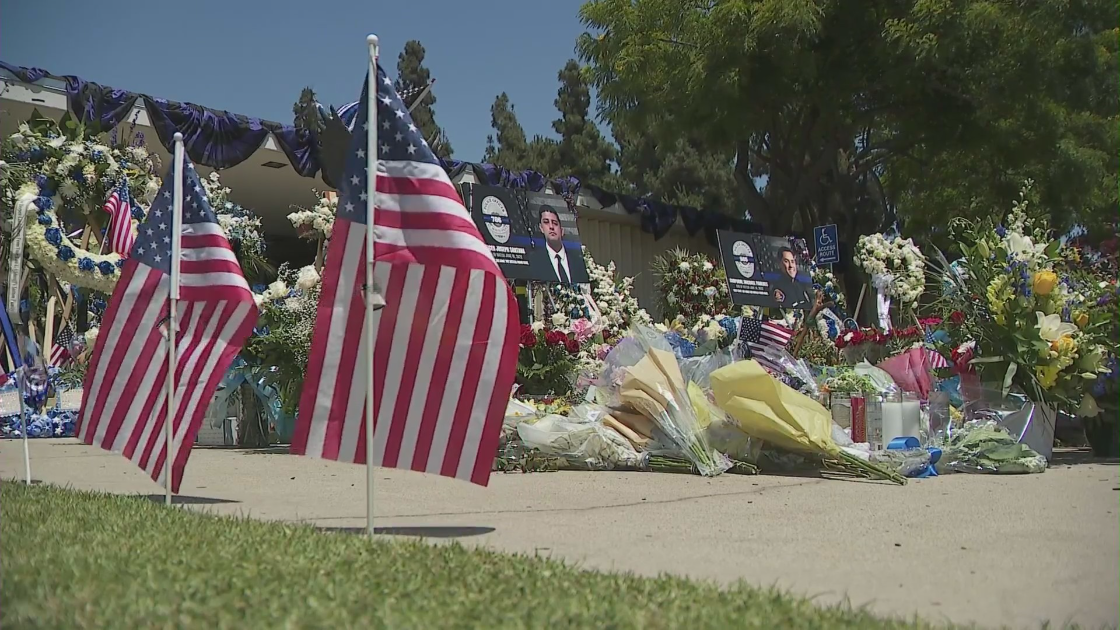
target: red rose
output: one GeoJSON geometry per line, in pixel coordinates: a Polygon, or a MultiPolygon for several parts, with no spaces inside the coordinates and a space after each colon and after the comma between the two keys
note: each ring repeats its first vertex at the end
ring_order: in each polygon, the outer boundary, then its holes
{"type": "Polygon", "coordinates": [[[953,312],[950,316],[950,322],[954,325],[961,326],[965,321],[965,314],[958,310],[953,312]]]}
{"type": "Polygon", "coordinates": [[[523,335],[530,334],[534,334],[532,328],[531,324],[522,324],[520,330],[520,334],[523,335]]]}
{"type": "Polygon", "coordinates": [[[578,354],[580,350],[580,346],[577,340],[570,338],[565,342],[566,350],[571,354],[578,354]]]}
{"type": "Polygon", "coordinates": [[[566,340],[566,336],[562,332],[551,330],[546,333],[545,338],[546,342],[550,345],[560,345],[564,344],[566,340]]]}
{"type": "Polygon", "coordinates": [[[520,337],[520,346],[526,348],[533,348],[537,343],[537,335],[530,330],[523,330],[520,337]]]}

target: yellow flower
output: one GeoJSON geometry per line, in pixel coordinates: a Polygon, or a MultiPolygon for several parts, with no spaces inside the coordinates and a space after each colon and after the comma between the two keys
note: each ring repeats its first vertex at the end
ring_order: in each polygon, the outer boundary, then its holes
{"type": "Polygon", "coordinates": [[[1056,385],[1058,375],[1061,369],[1054,365],[1047,365],[1043,366],[1036,366],[1036,377],[1040,385],[1044,389],[1049,389],[1056,385]]]}
{"type": "Polygon", "coordinates": [[[1058,276],[1053,272],[1046,269],[1035,274],[1033,280],[1033,292],[1039,295],[1045,296],[1050,294],[1058,282],[1058,276]]]}
{"type": "Polygon", "coordinates": [[[1074,321],[1078,327],[1083,329],[1088,325],[1089,321],[1089,314],[1083,311],[1075,315],[1074,321]]]}

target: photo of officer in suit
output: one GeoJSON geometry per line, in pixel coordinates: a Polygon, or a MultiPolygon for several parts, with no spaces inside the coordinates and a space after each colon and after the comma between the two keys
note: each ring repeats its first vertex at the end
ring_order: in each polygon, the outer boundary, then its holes
{"type": "Polygon", "coordinates": [[[815,292],[811,285],[808,285],[797,280],[798,265],[796,256],[790,247],[781,247],[779,251],[780,275],[779,279],[771,283],[771,295],[780,307],[794,309],[809,309],[813,307],[815,302],[814,296],[815,292]]]}
{"type": "Polygon", "coordinates": [[[559,213],[553,208],[543,204],[538,211],[538,227],[545,240],[545,247],[534,246],[530,255],[530,265],[533,270],[539,272],[541,281],[557,282],[564,284],[585,283],[589,281],[587,272],[581,249],[565,249],[563,239],[564,231],[561,225],[559,213]]]}

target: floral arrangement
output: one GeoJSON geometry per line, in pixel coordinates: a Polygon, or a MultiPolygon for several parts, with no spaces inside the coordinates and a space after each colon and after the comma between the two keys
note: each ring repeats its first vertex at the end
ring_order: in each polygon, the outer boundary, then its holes
{"type": "Polygon", "coordinates": [[[265,381],[276,389],[285,412],[294,413],[297,407],[308,360],[321,286],[320,276],[313,266],[306,266],[296,270],[284,263],[278,271],[278,279],[266,287],[254,286],[255,301],[261,312],[257,327],[247,343],[243,354],[257,364],[271,367],[265,381]]]}
{"type": "MultiPolygon", "coordinates": [[[[77,413],[72,411],[57,411],[49,408],[45,413],[31,413],[27,426],[27,434],[29,438],[42,438],[73,437],[75,433],[77,413]]],[[[21,438],[23,434],[23,426],[22,419],[18,414],[0,419],[0,438],[21,438]]]]}
{"type": "Polygon", "coordinates": [[[275,271],[265,257],[266,245],[259,217],[249,210],[230,200],[231,189],[222,185],[219,173],[215,171],[201,181],[209,202],[216,214],[219,223],[228,238],[248,280],[252,281],[272,275],[275,271]]]}
{"type": "MultiPolygon", "coordinates": [[[[1076,411],[1081,415],[1095,415],[1096,406],[1090,394],[1100,375],[1109,371],[1105,364],[1110,334],[1114,334],[1116,322],[1106,303],[1092,298],[1058,276],[1073,253],[1062,241],[1052,238],[1041,215],[1031,216],[1030,182],[1026,183],[1010,213],[1001,221],[992,217],[975,222],[956,218],[949,226],[964,257],[965,276],[941,271],[957,288],[942,299],[942,308],[967,324],[973,344],[967,350],[973,357],[968,363],[980,372],[981,379],[1001,383],[1005,392],[1015,385],[1037,402],[1052,403],[1063,411],[1076,411]]],[[[1113,280],[1100,278],[1098,283],[1113,280]]]]}
{"type": "Polygon", "coordinates": [[[840,312],[838,314],[846,312],[847,307],[846,298],[835,276],[828,267],[811,263],[811,269],[812,279],[815,287],[825,295],[826,300],[831,301],[840,312]]]}
{"type": "MultiPolygon", "coordinates": [[[[63,282],[108,293],[115,287],[123,261],[118,254],[89,251],[71,240],[65,219],[79,225],[91,220],[100,223],[101,217],[89,215],[95,208],[100,209],[115,186],[124,180],[133,199],[148,204],[161,185],[155,172],[159,165],[144,147],[142,134],[137,134],[134,143],[127,146],[109,146],[86,136],[85,128],[65,118],[61,124],[48,119],[36,119],[20,125],[19,130],[4,140],[1,151],[4,166],[0,171],[0,196],[18,214],[26,217],[26,239],[28,256],[63,282]]],[[[138,204],[133,209],[134,227],[144,214],[138,204]]]]}
{"type": "Polygon", "coordinates": [[[337,196],[331,195],[322,195],[315,206],[309,210],[295,205],[298,211],[290,213],[287,217],[301,238],[314,241],[322,239],[329,239],[333,231],[333,223],[336,215],[338,200],[337,196]]]}
{"type": "Polygon", "coordinates": [[[520,386],[519,392],[528,395],[565,395],[571,392],[573,385],[572,379],[577,367],[577,358],[581,351],[581,343],[574,334],[560,330],[549,328],[540,321],[531,325],[522,325],[519,343],[520,350],[517,371],[517,381],[520,386]]]}
{"type": "Polygon", "coordinates": [[[871,276],[873,286],[900,300],[905,305],[911,305],[917,302],[924,291],[925,283],[925,269],[924,258],[919,249],[910,238],[903,239],[899,236],[887,238],[880,234],[873,234],[868,236],[861,236],[857,242],[856,261],[866,273],[871,276]]]}
{"type": "Polygon", "coordinates": [[[710,316],[705,314],[698,317],[696,321],[689,323],[681,315],[666,324],[656,324],[654,328],[665,336],[666,340],[680,358],[688,358],[707,355],[730,346],[737,340],[739,325],[737,319],[727,315],[710,316]]]}
{"type": "Polygon", "coordinates": [[[734,310],[728,291],[725,272],[704,254],[692,254],[678,247],[653,260],[651,267],[656,277],[659,291],[661,313],[667,320],[674,320],[679,316],[690,322],[698,321],[701,315],[731,314],[734,310]]]}
{"type": "MultiPolygon", "coordinates": [[[[579,291],[567,285],[557,284],[548,285],[558,306],[556,310],[573,320],[583,318],[590,319],[601,328],[602,337],[607,342],[616,341],[627,334],[632,324],[650,325],[651,319],[647,312],[639,306],[637,300],[633,295],[633,277],[618,277],[613,261],[604,266],[597,263],[585,246],[583,252],[591,286],[591,297],[597,312],[590,312],[587,302],[579,291]]],[[[558,326],[564,326],[566,322],[559,322],[558,326]]]]}

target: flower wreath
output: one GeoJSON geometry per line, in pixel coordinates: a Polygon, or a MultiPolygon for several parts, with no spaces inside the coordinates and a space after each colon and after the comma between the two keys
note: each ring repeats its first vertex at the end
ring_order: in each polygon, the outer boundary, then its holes
{"type": "MultiPolygon", "coordinates": [[[[143,146],[110,147],[84,137],[83,128],[63,120],[72,139],[62,135],[59,124],[47,119],[21,124],[18,131],[5,139],[3,146],[4,168],[1,186],[5,200],[11,202],[17,215],[26,218],[26,241],[29,256],[63,282],[110,294],[119,278],[124,259],[116,253],[100,254],[85,250],[70,239],[64,226],[55,212],[57,197],[66,207],[79,209],[86,216],[107,198],[111,190],[123,180],[128,182],[131,196],[135,199],[149,199],[159,190],[159,180],[154,174],[156,166],[152,157],[143,146]]],[[[137,204],[132,208],[132,227],[134,231],[145,213],[137,204]]],[[[138,133],[137,142],[144,140],[138,133]]]]}

